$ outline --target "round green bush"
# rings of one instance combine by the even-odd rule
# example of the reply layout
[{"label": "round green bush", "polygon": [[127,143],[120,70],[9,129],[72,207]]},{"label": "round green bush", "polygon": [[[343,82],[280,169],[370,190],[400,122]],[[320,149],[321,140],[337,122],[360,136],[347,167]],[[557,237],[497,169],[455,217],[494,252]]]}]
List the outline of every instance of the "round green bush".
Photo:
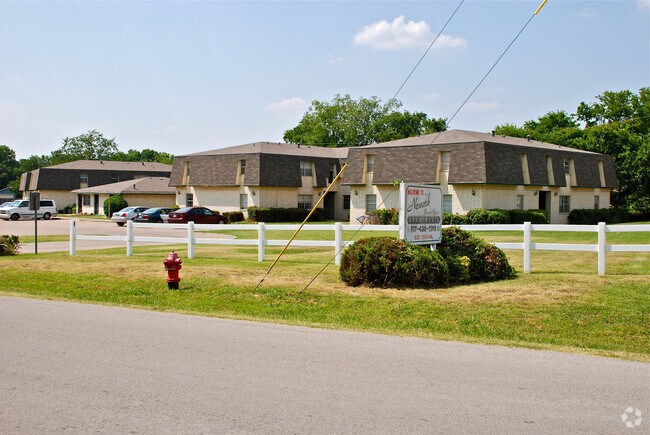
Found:
[{"label": "round green bush", "polygon": [[[495,246],[472,234],[457,227],[447,227],[442,230],[442,242],[437,246],[438,251],[450,266],[451,281],[454,283],[495,281],[514,277],[515,271],[510,265],[504,252]],[[454,259],[465,257],[469,258],[468,273],[470,277],[466,278],[464,273],[460,273],[456,264],[460,261]],[[460,281],[455,278],[459,277]]]},{"label": "round green bush", "polygon": [[436,252],[420,246],[412,245],[393,237],[376,237],[358,240],[343,253],[340,270],[340,277],[347,285],[358,286],[363,284],[382,287],[400,286],[423,287],[440,287],[446,285],[448,278],[448,268],[443,258]]},{"label": "round green bush", "polygon": [[104,214],[108,217],[110,217],[112,213],[116,212],[128,206],[127,201],[120,195],[112,195],[105,200],[103,204],[103,208]]}]

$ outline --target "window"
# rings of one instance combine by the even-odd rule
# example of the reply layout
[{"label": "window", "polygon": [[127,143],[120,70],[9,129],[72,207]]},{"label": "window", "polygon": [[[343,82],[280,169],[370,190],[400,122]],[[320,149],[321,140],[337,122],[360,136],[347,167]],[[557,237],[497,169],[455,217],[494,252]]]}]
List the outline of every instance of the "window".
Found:
[{"label": "window", "polygon": [[366,213],[372,212],[372,211],[376,210],[377,206],[376,199],[376,194],[367,194],[366,197]]},{"label": "window", "polygon": [[307,209],[311,209],[312,207],[312,199],[313,195],[298,195],[298,208]]},{"label": "window", "polygon": [[565,158],[564,160],[563,158],[563,167],[565,175],[570,173],[570,164],[569,159]]},{"label": "window", "polygon": [[443,205],[442,203],[443,212],[452,213],[452,195],[448,194],[443,194]]},{"label": "window", "polygon": [[302,161],[301,160],[300,165],[301,176],[312,176],[312,162]]},{"label": "window", "polygon": [[240,194],[239,201],[240,205],[240,209],[247,209],[248,205],[248,195],[246,194]]},{"label": "window", "polygon": [[89,184],[88,183],[88,175],[86,174],[80,174],[79,179],[80,184],[85,185]]},{"label": "window", "polygon": [[570,196],[560,196],[559,212],[562,213],[569,213],[570,211]]},{"label": "window", "polygon": [[350,206],[351,196],[349,195],[343,195],[343,209],[346,210],[350,210]]},{"label": "window", "polygon": [[330,168],[329,172],[328,183],[332,183],[337,174],[336,165],[337,164],[332,163],[331,165],[330,163]]},{"label": "window", "polygon": [[439,153],[441,154],[441,167],[442,171],[449,171],[450,169],[450,152],[447,151]]},{"label": "window", "polygon": [[119,174],[115,173],[112,173],[111,176],[111,183],[115,183],[119,182]]},{"label": "window", "polygon": [[524,196],[522,195],[517,195],[516,200],[516,209],[519,210],[523,210],[524,208]]},{"label": "window", "polygon": [[599,195],[595,195],[594,198],[594,209],[597,210],[601,207],[600,206]]},{"label": "window", "polygon": [[90,195],[83,195],[82,198],[82,202],[83,206],[90,206],[91,204],[91,200]]},{"label": "window", "polygon": [[367,155],[366,158],[366,172],[370,173],[374,172],[375,162],[375,156],[373,155]]},{"label": "window", "polygon": [[245,175],[246,167],[246,160],[240,160],[240,175]]},{"label": "window", "polygon": [[193,206],[193,194],[191,193],[187,193],[186,196],[186,206],[189,207]]}]

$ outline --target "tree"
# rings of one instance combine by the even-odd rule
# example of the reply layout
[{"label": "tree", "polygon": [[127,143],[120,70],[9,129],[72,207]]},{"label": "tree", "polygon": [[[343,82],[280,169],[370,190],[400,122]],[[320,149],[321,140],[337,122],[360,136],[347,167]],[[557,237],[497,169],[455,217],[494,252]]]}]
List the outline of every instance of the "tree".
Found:
[{"label": "tree", "polygon": [[419,112],[400,112],[401,102],[393,99],[384,104],[377,97],[353,99],[348,95],[336,95],[331,102],[323,101],[314,101],[297,126],[292,129],[285,131],[284,140],[290,143],[297,143],[320,146],[344,147],[364,145],[445,130],[447,122],[443,119],[429,119],[425,113]]},{"label": "tree", "polygon": [[0,188],[3,188],[8,185],[9,182],[15,180],[16,176],[19,176],[18,169],[19,165],[14,150],[5,145],[0,145]]},{"label": "tree", "polygon": [[119,151],[115,139],[107,139],[100,133],[95,130],[91,130],[74,138],[65,138],[61,148],[52,152],[52,159],[54,164],[62,163],[77,160],[99,160],[104,159],[109,160]]},{"label": "tree", "polygon": [[116,153],[112,158],[112,160],[123,161],[134,161],[138,162],[142,161],[151,162],[155,162],[173,165],[174,156],[164,152],[160,152],[150,149],[144,149],[140,151],[133,149],[129,149],[126,153],[121,151]]}]

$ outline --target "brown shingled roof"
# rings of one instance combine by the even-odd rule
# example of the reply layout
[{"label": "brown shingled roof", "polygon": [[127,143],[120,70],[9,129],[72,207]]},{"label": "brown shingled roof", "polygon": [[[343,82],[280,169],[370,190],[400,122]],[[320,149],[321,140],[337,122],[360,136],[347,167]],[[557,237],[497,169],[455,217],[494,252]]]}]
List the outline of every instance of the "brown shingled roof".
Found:
[{"label": "brown shingled roof", "polygon": [[294,144],[271,142],[257,142],[253,143],[239,145],[179,156],[182,157],[208,155],[254,154],[266,154],[289,155],[311,157],[346,158],[348,149],[346,148],[335,148],[311,146]]},{"label": "brown shingled roof", "polygon": [[128,194],[132,193],[147,194],[175,194],[175,187],[169,187],[169,177],[146,177],[136,179],[80,189],[73,190],[72,193],[79,194]]},{"label": "brown shingled roof", "polygon": [[48,168],[67,169],[90,170],[114,170],[116,171],[123,170],[138,171],[136,170],[155,171],[167,171],[171,172],[172,166],[166,164],[155,162],[130,162],[103,160],[78,160],[46,167]]},{"label": "brown shingled roof", "polygon": [[463,130],[450,130],[442,132],[424,135],[364,146],[358,148],[379,148],[409,146],[450,144],[477,142],[485,142],[509,145],[523,146],[535,148],[541,148],[551,150],[567,150],[573,152],[579,152],[593,154],[598,154],[587,151],[565,147],[559,145],[521,138],[507,136],[493,135],[489,133],[476,132]]}]

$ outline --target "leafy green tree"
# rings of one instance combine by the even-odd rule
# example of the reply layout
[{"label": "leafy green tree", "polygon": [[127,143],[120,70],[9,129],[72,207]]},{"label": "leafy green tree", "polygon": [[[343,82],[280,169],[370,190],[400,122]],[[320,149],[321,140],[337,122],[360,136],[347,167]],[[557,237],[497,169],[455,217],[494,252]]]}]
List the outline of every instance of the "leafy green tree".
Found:
[{"label": "leafy green tree", "polygon": [[15,151],[9,147],[5,145],[0,145],[0,188],[4,188],[6,186],[18,176],[18,168],[19,164],[16,158]]},{"label": "leafy green tree", "polygon": [[446,123],[444,119],[430,119],[422,112],[400,112],[401,103],[397,100],[392,99],[384,104],[377,97],[353,99],[348,95],[336,95],[331,102],[323,101],[314,101],[297,126],[292,129],[285,131],[284,140],[290,143],[300,143],[309,145],[339,147],[356,146],[397,139],[439,131],[446,130]]},{"label": "leafy green tree", "polygon": [[119,151],[115,139],[106,139],[103,134],[95,130],[91,130],[74,138],[65,138],[61,148],[52,152],[52,159],[54,164],[63,163],[76,160],[98,160],[102,159],[109,160]]},{"label": "leafy green tree", "polygon": [[138,161],[155,162],[167,164],[173,164],[174,156],[168,153],[156,151],[151,149],[144,149],[140,151],[133,149],[129,149],[126,153],[121,151],[116,153],[112,158],[112,160],[123,161]]}]

